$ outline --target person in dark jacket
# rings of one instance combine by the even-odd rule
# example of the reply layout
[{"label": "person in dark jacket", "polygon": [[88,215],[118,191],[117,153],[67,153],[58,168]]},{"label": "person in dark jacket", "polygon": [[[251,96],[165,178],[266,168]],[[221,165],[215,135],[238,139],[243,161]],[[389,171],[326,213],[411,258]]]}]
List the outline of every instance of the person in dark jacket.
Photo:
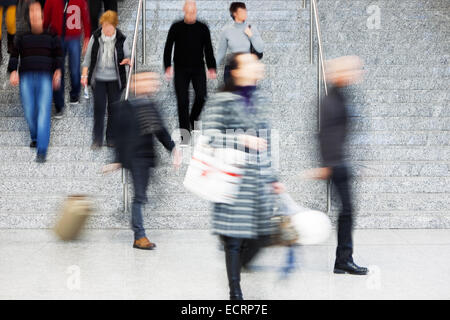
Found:
[{"label": "person in dark jacket", "polygon": [[[174,76],[174,82],[176,95],[177,99],[179,123],[180,128],[190,132],[194,127],[194,122],[198,120],[204,105],[207,94],[207,88],[205,70],[205,57],[208,70],[208,78],[212,79],[216,79],[216,62],[214,56],[209,27],[205,24],[196,20],[197,10],[195,1],[187,0],[184,6],[184,20],[176,22],[172,25],[168,33],[164,51],[164,63],[166,79],[169,80]],[[195,97],[191,112],[189,112],[189,86],[191,81],[195,92]],[[174,58],[175,72],[172,66],[172,53],[174,44],[175,46]],[[189,141],[183,141],[184,144]]]},{"label": "person in dark jacket", "polygon": [[56,89],[60,86],[63,55],[60,41],[57,35],[46,32],[43,27],[43,17],[41,5],[38,1],[29,5],[29,18],[31,31],[17,36],[16,43],[11,54],[8,69],[10,73],[10,83],[15,86],[20,84],[20,94],[26,119],[30,130],[31,140],[30,147],[37,148],[37,156],[36,161],[41,163],[45,162],[50,136],[50,128],[52,89]]},{"label": "person in dark jacket", "polygon": [[353,220],[352,203],[349,179],[350,179],[348,166],[345,160],[345,145],[348,128],[348,116],[346,96],[343,88],[355,83],[359,80],[362,74],[362,62],[359,57],[351,56],[347,56],[328,61],[326,67],[326,72],[327,80],[331,85],[328,92],[328,95],[323,98],[320,114],[320,128],[319,139],[323,168],[313,170],[312,176],[321,179],[330,179],[335,186],[342,203],[342,209],[339,215],[338,224],[338,243],[336,253],[336,258],[334,268],[334,273],[347,273],[351,274],[364,275],[368,273],[368,269],[355,264],[353,260],[353,249],[352,232]]},{"label": "person in dark jacket", "polygon": [[117,0],[89,0],[88,4],[89,6],[90,17],[91,25],[91,35],[93,35],[95,31],[99,28],[99,26],[98,22],[100,17],[101,11],[102,2],[103,2],[104,10],[105,12],[110,10],[113,11],[118,12],[118,7]]},{"label": "person in dark jacket", "polygon": [[157,246],[147,238],[143,223],[142,208],[147,200],[147,188],[151,173],[151,168],[156,166],[156,158],[154,142],[154,136],[158,139],[168,151],[172,152],[174,164],[177,168],[181,163],[181,156],[170,136],[160,116],[156,105],[145,96],[155,93],[159,88],[158,74],[146,72],[133,76],[131,90],[136,94],[136,98],[114,104],[118,110],[114,115],[114,128],[121,134],[117,134],[116,159],[115,163],[104,166],[103,172],[108,172],[116,170],[122,167],[131,171],[134,190],[134,197],[132,205],[132,219],[131,223],[134,234],[134,240],[133,247],[138,249],[151,250]]},{"label": "person in dark jacket", "polygon": [[112,147],[114,146],[113,130],[111,126],[112,109],[111,107],[113,103],[120,100],[121,93],[126,86],[126,70],[125,66],[131,64],[130,58],[131,54],[126,37],[117,27],[118,23],[117,13],[113,11],[106,11],[100,18],[101,29],[96,30],[89,41],[87,52],[84,59],[81,80],[83,86],[91,85],[93,89],[94,99],[94,117],[93,138],[92,149],[99,149],[103,144],[105,111],[108,110],[108,117],[106,133],[106,138],[107,146]]},{"label": "person in dark jacket", "polygon": [[14,37],[16,33],[16,11],[18,0],[0,0],[0,63],[2,62],[3,58],[1,47],[2,34],[2,30],[3,14],[5,11],[5,21],[7,32],[7,47],[8,53],[11,53],[12,49],[14,45]]},{"label": "person in dark jacket", "polygon": [[283,192],[284,186],[279,182],[272,165],[271,152],[270,125],[267,116],[268,103],[258,92],[256,87],[257,81],[262,79],[264,74],[264,66],[258,59],[256,55],[248,53],[237,53],[232,56],[229,63],[230,69],[230,77],[222,92],[215,94],[207,101],[204,113],[201,118],[204,135],[209,137],[210,146],[214,148],[229,148],[233,147],[238,150],[245,150],[245,163],[241,165],[244,172],[235,201],[231,204],[221,203],[214,203],[212,221],[213,233],[219,235],[224,244],[227,273],[231,300],[243,300],[240,282],[241,267],[247,266],[274,232],[275,228],[271,220],[276,194]]}]

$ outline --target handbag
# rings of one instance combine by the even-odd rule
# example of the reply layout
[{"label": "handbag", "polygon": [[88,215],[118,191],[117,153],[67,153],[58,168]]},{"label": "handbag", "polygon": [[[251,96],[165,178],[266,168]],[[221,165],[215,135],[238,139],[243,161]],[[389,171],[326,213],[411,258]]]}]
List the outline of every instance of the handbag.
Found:
[{"label": "handbag", "polygon": [[231,148],[213,148],[206,142],[210,139],[205,136],[200,136],[199,140],[194,149],[193,153],[183,184],[186,189],[203,199],[209,201],[216,203],[220,203],[233,204],[239,191],[240,184],[244,170],[237,165],[243,163],[245,153]]}]

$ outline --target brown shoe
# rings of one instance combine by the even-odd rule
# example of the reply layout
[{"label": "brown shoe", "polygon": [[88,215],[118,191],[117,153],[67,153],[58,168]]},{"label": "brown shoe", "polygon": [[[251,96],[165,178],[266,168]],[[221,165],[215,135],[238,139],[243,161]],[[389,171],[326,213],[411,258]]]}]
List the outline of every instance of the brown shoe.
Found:
[{"label": "brown shoe", "polygon": [[150,242],[147,237],[143,237],[139,239],[134,241],[133,248],[141,249],[146,250],[154,250],[152,249],[156,248],[156,244]]}]

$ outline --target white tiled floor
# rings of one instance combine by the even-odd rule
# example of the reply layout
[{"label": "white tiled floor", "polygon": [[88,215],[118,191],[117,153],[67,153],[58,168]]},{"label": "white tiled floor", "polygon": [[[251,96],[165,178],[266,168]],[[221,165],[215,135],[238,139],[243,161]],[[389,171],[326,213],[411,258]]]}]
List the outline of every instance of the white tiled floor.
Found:
[{"label": "white tiled floor", "polygon": [[[207,231],[201,230],[165,231],[161,230],[149,232],[151,240],[158,244],[157,250],[148,252],[131,248],[132,236],[131,231],[119,230],[87,230],[80,240],[68,243],[60,242],[47,230],[0,230],[0,299],[227,299],[227,284],[223,253],[218,248],[218,240]],[[333,238],[322,245],[296,248],[298,269],[286,279],[281,279],[278,269],[284,263],[286,248],[271,248],[264,250],[254,263],[257,267],[267,267],[241,276],[245,299],[450,299],[450,230],[356,230],[354,239],[355,245],[355,262],[371,268],[372,274],[368,276],[335,275],[331,272],[334,260],[335,242]],[[69,286],[76,277],[69,266],[79,267],[80,290]]]}]

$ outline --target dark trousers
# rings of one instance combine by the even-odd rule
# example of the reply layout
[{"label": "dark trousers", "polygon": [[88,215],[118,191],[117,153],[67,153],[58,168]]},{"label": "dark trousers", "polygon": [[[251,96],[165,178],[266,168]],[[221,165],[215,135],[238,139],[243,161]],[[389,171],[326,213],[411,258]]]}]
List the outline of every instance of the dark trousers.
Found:
[{"label": "dark trousers", "polygon": [[335,186],[342,204],[342,209],[339,214],[338,223],[338,244],[336,252],[336,264],[343,264],[347,262],[352,262],[353,260],[352,256],[353,252],[352,229],[353,225],[352,208],[350,186],[349,181],[350,179],[347,166],[343,165],[343,166],[332,167],[332,174],[331,181]]},{"label": "dark trousers", "polygon": [[108,114],[107,126],[106,133],[106,139],[108,143],[112,143],[114,141],[112,123],[112,110],[111,105],[115,102],[120,100],[121,95],[121,91],[119,87],[118,81],[102,81],[96,80],[95,85],[93,89],[94,101],[94,118],[93,137],[94,143],[103,144],[104,125],[105,112],[107,108]]},{"label": "dark trousers", "polygon": [[65,81],[64,77],[65,73],[65,58],[68,54],[69,60],[69,66],[71,86],[70,94],[70,98],[75,100],[79,99],[79,96],[81,88],[81,73],[80,69],[81,61],[81,49],[80,38],[67,39],[61,41],[62,45],[64,61],[61,70],[62,77],[61,78],[60,88],[54,91],[53,96],[54,96],[55,108],[57,112],[62,111],[64,107],[65,95]]},{"label": "dark trousers", "polygon": [[131,225],[134,235],[135,240],[139,239],[146,236],[146,235],[143,223],[142,210],[143,207],[147,201],[147,189],[149,181],[150,175],[151,166],[149,161],[145,159],[134,159],[130,169],[132,177],[134,190],[134,196],[132,206],[132,212]]},{"label": "dark trousers", "polygon": [[99,27],[99,20],[101,12],[101,3],[103,2],[104,7],[104,11],[112,10],[113,11],[117,12],[118,10],[117,0],[89,0],[90,21],[91,23],[91,34],[95,32]]},{"label": "dark trousers", "polygon": [[[185,129],[189,131],[194,128],[194,122],[197,121],[203,108],[207,94],[206,74],[204,69],[200,68],[175,68],[174,82],[178,106],[179,125],[180,129]],[[194,102],[190,115],[189,112],[189,85],[192,80],[193,90],[194,88],[195,96]]]},{"label": "dark trousers", "polygon": [[246,239],[222,236],[221,238],[224,244],[227,273],[228,278],[231,298],[237,298],[242,297],[242,292],[240,286],[240,278],[241,266],[247,266],[260,250],[264,243],[263,239]]}]

